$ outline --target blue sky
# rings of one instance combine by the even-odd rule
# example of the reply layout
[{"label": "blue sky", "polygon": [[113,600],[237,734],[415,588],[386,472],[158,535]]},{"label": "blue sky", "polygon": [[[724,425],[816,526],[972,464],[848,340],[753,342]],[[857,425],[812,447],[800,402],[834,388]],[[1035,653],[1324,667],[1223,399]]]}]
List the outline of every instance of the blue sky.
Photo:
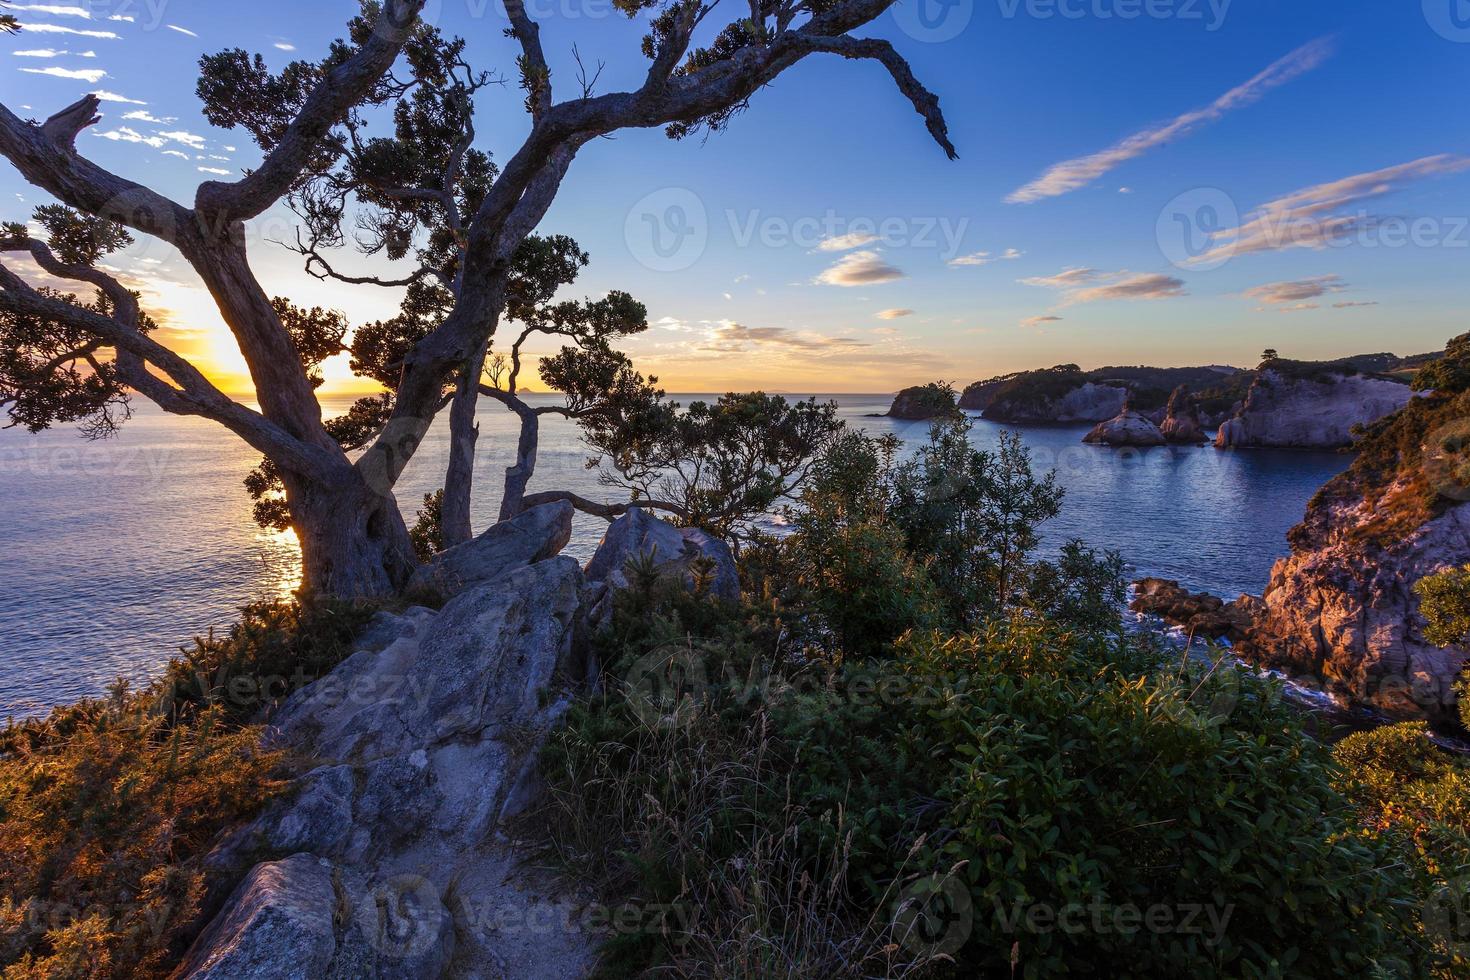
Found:
[{"label": "blue sky", "polygon": [[[1464,329],[1470,244],[1470,140],[1461,121],[1470,80],[1470,2],[1458,0],[948,0],[907,0],[867,32],[890,38],[942,102],[960,159],[948,162],[878,65],[815,57],[779,78],[724,134],[672,144],[658,131],[621,133],[584,149],[542,229],[577,237],[593,258],[575,293],[625,289],[647,302],[655,327],[628,347],[672,389],[886,390],[939,377],[964,383],[996,373],[1056,363],[1252,364],[1264,346],[1300,357],[1433,349]],[[187,202],[200,181],[250,166],[259,158],[245,135],[209,128],[193,95],[198,56],[236,45],[263,52],[274,66],[320,55],[353,10],[349,0],[228,4],[203,0],[25,0],[15,10],[30,30],[0,41],[0,99],[20,114],[42,118],[91,90],[122,96],[78,147],[98,162]],[[614,12],[608,0],[535,0],[559,98],[572,93],[574,43],[586,63],[606,62],[598,91],[635,86],[646,67],[637,49],[643,25]],[[175,342],[221,377],[241,372],[229,338],[187,270],[166,246],[145,242],[115,260],[169,325]],[[343,308],[356,322],[386,314],[392,294],[317,283],[268,240],[290,233],[289,215],[279,210],[251,229],[258,274],[275,293]],[[431,0],[430,17],[468,40],[476,64],[511,75],[515,51],[488,0]],[[479,145],[505,158],[526,130],[520,95],[512,84],[481,99]],[[46,199],[0,163],[0,195],[12,220]]]}]

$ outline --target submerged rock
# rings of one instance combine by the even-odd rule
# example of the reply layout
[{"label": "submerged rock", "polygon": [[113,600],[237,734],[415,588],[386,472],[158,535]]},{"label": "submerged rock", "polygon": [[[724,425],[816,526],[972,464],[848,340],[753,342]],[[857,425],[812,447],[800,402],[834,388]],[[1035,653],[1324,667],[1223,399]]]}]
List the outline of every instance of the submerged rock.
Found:
[{"label": "submerged rock", "polygon": [[528,509],[514,518],[496,524],[474,539],[440,554],[420,568],[413,578],[410,589],[436,589],[452,595],[467,586],[493,579],[512,569],[548,559],[559,554],[570,540],[574,510],[570,502],[557,501]]},{"label": "submerged rock", "polygon": [[1261,368],[1239,413],[1221,424],[1214,443],[1219,448],[1253,448],[1342,449],[1354,445],[1353,427],[1374,422],[1402,408],[1413,395],[1407,384],[1363,374],[1350,374],[1324,369],[1308,372],[1293,372],[1268,366]]},{"label": "submerged rock", "polygon": [[1129,606],[1134,612],[1157,616],[1172,625],[1183,627],[1199,638],[1210,640],[1228,639],[1233,643],[1242,642],[1254,622],[1260,600],[1245,595],[1230,603],[1207,593],[1191,593],[1176,581],[1156,578],[1145,578],[1134,583],[1135,597]]}]

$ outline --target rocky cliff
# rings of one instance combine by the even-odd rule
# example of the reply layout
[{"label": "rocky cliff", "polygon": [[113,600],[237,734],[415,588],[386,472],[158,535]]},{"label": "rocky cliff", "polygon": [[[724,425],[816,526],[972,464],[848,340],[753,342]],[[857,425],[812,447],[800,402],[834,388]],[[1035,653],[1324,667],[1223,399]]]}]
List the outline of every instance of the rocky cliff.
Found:
[{"label": "rocky cliff", "polygon": [[1123,410],[1116,416],[1099,424],[1084,437],[1084,443],[1119,447],[1124,446],[1162,446],[1166,440],[1154,421],[1125,403]]},{"label": "rocky cliff", "polygon": [[1189,394],[1187,386],[1181,385],[1172,393],[1165,410],[1165,416],[1160,425],[1160,433],[1170,443],[1199,445],[1209,442],[1205,429],[1205,422],[1198,404]]},{"label": "rocky cliff", "polygon": [[1008,395],[1001,393],[982,413],[984,418],[996,421],[1022,423],[1100,422],[1114,417],[1122,411],[1129,394],[1128,389],[1120,386],[1102,385],[1087,381],[1075,386],[1068,386],[1062,391]]},{"label": "rocky cliff", "polygon": [[533,509],[437,560],[426,573],[435,584],[457,591],[439,611],[422,608],[378,616],[346,662],[289,698],[271,720],[269,744],[299,761],[294,786],[252,823],[232,834],[210,857],[216,868],[253,866],[191,949],[177,977],[234,980],[259,977],[504,978],[558,979],[589,974],[607,928],[587,913],[589,897],[529,866],[512,823],[534,805],[541,789],[538,751],[577,693],[595,676],[586,637],[593,621],[606,616],[629,560],[647,558],[671,575],[708,582],[714,595],[738,596],[738,577],[728,547],[700,532],[678,529],[634,509],[614,524],[588,568],[558,553],[571,532],[571,507],[560,502]]},{"label": "rocky cliff", "polygon": [[1466,660],[1466,649],[1442,649],[1426,641],[1414,584],[1426,575],[1470,561],[1470,405],[1470,392],[1420,398],[1370,428],[1350,469],[1329,483],[1311,502],[1303,522],[1290,532],[1291,554],[1275,565],[1257,619],[1240,648],[1252,662],[1319,679],[1323,686],[1356,703],[1371,705],[1394,717],[1450,718],[1456,701],[1453,686]]},{"label": "rocky cliff", "polygon": [[1294,371],[1281,367],[1262,366],[1238,415],[1221,424],[1214,443],[1219,448],[1282,448],[1331,450],[1350,447],[1353,443],[1352,427],[1375,422],[1405,406],[1412,394],[1407,384],[1374,375],[1340,373],[1334,370]]}]

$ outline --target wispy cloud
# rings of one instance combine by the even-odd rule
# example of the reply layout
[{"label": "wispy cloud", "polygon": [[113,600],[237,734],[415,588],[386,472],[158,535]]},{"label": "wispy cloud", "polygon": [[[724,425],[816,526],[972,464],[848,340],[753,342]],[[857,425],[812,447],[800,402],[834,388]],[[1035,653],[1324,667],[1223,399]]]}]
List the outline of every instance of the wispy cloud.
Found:
[{"label": "wispy cloud", "polygon": [[1019,259],[1025,253],[1013,248],[1009,248],[998,257],[987,251],[980,251],[957,257],[948,261],[948,265],[952,267],[970,267],[987,265],[995,261]]},{"label": "wispy cloud", "polygon": [[1378,301],[1346,301],[1333,304],[1333,308],[1338,309],[1373,307],[1380,305]]},{"label": "wispy cloud", "polygon": [[866,245],[878,240],[879,236],[872,233],[855,232],[846,234],[828,237],[820,242],[817,246],[818,251],[845,251]]},{"label": "wispy cloud", "polygon": [[295,45],[291,43],[283,41],[278,41],[273,44],[276,49],[287,52],[291,52],[297,50]]},{"label": "wispy cloud", "polygon": [[162,148],[167,141],[157,136],[147,136],[126,126],[108,131],[96,132],[95,136],[117,142],[123,142],[147,145],[154,148]]},{"label": "wispy cloud", "polygon": [[187,36],[195,38],[199,38],[199,35],[193,31],[177,25],[171,24],[167,24],[164,26],[168,29]]},{"label": "wispy cloud", "polygon": [[1037,328],[1046,323],[1057,322],[1061,321],[1065,318],[1055,315],[1040,315],[1023,318],[1020,322],[1021,326],[1027,328]]},{"label": "wispy cloud", "polygon": [[1366,210],[1348,211],[1353,207],[1396,191],[1408,182],[1470,170],[1470,157],[1452,154],[1439,154],[1309,187],[1257,207],[1239,227],[1220,230],[1210,237],[1213,246],[1191,261],[1201,264],[1240,255],[1294,248],[1321,249],[1350,238],[1376,220]]},{"label": "wispy cloud", "polygon": [[95,51],[72,52],[66,49],[58,49],[44,48],[16,51],[11,53],[15,57],[46,59],[67,56],[73,56],[83,58],[93,58],[97,56]]},{"label": "wispy cloud", "polygon": [[1298,48],[1249,80],[1225,93],[1207,106],[1185,113],[1167,122],[1138,132],[1102,151],[1056,164],[1037,179],[1015,191],[1006,198],[1007,203],[1029,203],[1066,194],[1086,186],[1119,166],[1140,156],[1157,147],[1186,135],[1202,125],[1216,121],[1230,111],[1256,103],[1269,92],[1318,67],[1332,54],[1332,39],[1322,38]]},{"label": "wispy cloud", "polygon": [[1256,300],[1267,306],[1296,303],[1321,297],[1329,293],[1338,293],[1346,290],[1349,286],[1337,275],[1324,275],[1306,279],[1276,282],[1250,288],[1244,291],[1243,295]]},{"label": "wispy cloud", "polygon": [[26,23],[21,25],[24,34],[61,34],[99,39],[120,39],[120,35],[111,31],[74,28],[62,25],[39,23]]},{"label": "wispy cloud", "polygon": [[1184,282],[1175,277],[1157,273],[1131,273],[1126,270],[1107,273],[1084,267],[1068,269],[1052,276],[1027,278],[1019,281],[1023,284],[1054,289],[1063,291],[1062,307],[1095,302],[1121,300],[1156,300],[1187,295]]},{"label": "wispy cloud", "polygon": [[87,9],[79,6],[68,5],[32,4],[11,3],[12,10],[59,16],[77,17],[83,19],[91,19],[91,12]]},{"label": "wispy cloud", "polygon": [[124,120],[144,122],[163,125],[171,124],[177,121],[176,117],[156,117],[146,110],[136,110],[126,113],[123,117]]},{"label": "wispy cloud", "polygon": [[202,150],[206,144],[205,137],[186,131],[159,132],[160,137],[182,144],[196,150]]},{"label": "wispy cloud", "polygon": [[905,277],[901,270],[885,261],[877,251],[865,250],[846,255],[816,278],[816,283],[846,287],[853,287],[880,284],[899,280]]},{"label": "wispy cloud", "polygon": [[885,320],[893,320],[911,316],[916,312],[914,310],[905,308],[893,308],[880,311],[876,314],[877,318]]},{"label": "wispy cloud", "polygon": [[169,149],[163,151],[163,155],[176,157],[187,161],[191,159],[189,155],[180,151]]},{"label": "wispy cloud", "polygon": [[148,105],[146,101],[132,99],[122,95],[105,90],[98,90],[90,93],[103,102],[109,102],[136,105]]},{"label": "wispy cloud", "polygon": [[751,327],[737,322],[725,320],[713,324],[708,332],[708,342],[703,348],[727,353],[765,347],[780,348],[808,353],[869,347],[869,342],[847,337],[835,337],[804,331],[795,331],[781,327]]},{"label": "wispy cloud", "polygon": [[201,166],[197,168],[199,172],[222,176],[227,176],[231,173],[229,170],[220,168]]},{"label": "wispy cloud", "polygon": [[96,83],[109,74],[103,69],[69,69],[56,66],[50,66],[45,68],[20,68],[20,72]]}]

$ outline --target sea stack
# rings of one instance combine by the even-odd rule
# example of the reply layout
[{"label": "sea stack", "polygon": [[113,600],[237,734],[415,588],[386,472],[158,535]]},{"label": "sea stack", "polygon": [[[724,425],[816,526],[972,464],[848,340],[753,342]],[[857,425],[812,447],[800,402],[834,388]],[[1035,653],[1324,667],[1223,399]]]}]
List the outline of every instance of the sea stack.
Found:
[{"label": "sea stack", "polygon": [[1089,444],[1099,444],[1111,446],[1156,446],[1165,444],[1166,440],[1157,425],[1147,417],[1134,409],[1131,398],[1125,401],[1122,411],[1116,417],[1100,423],[1090,431],[1083,441]]},{"label": "sea stack", "polygon": [[1189,398],[1187,385],[1180,385],[1172,393],[1168,403],[1164,420],[1160,427],[1161,434],[1169,443],[1203,445],[1209,441],[1197,404]]}]

